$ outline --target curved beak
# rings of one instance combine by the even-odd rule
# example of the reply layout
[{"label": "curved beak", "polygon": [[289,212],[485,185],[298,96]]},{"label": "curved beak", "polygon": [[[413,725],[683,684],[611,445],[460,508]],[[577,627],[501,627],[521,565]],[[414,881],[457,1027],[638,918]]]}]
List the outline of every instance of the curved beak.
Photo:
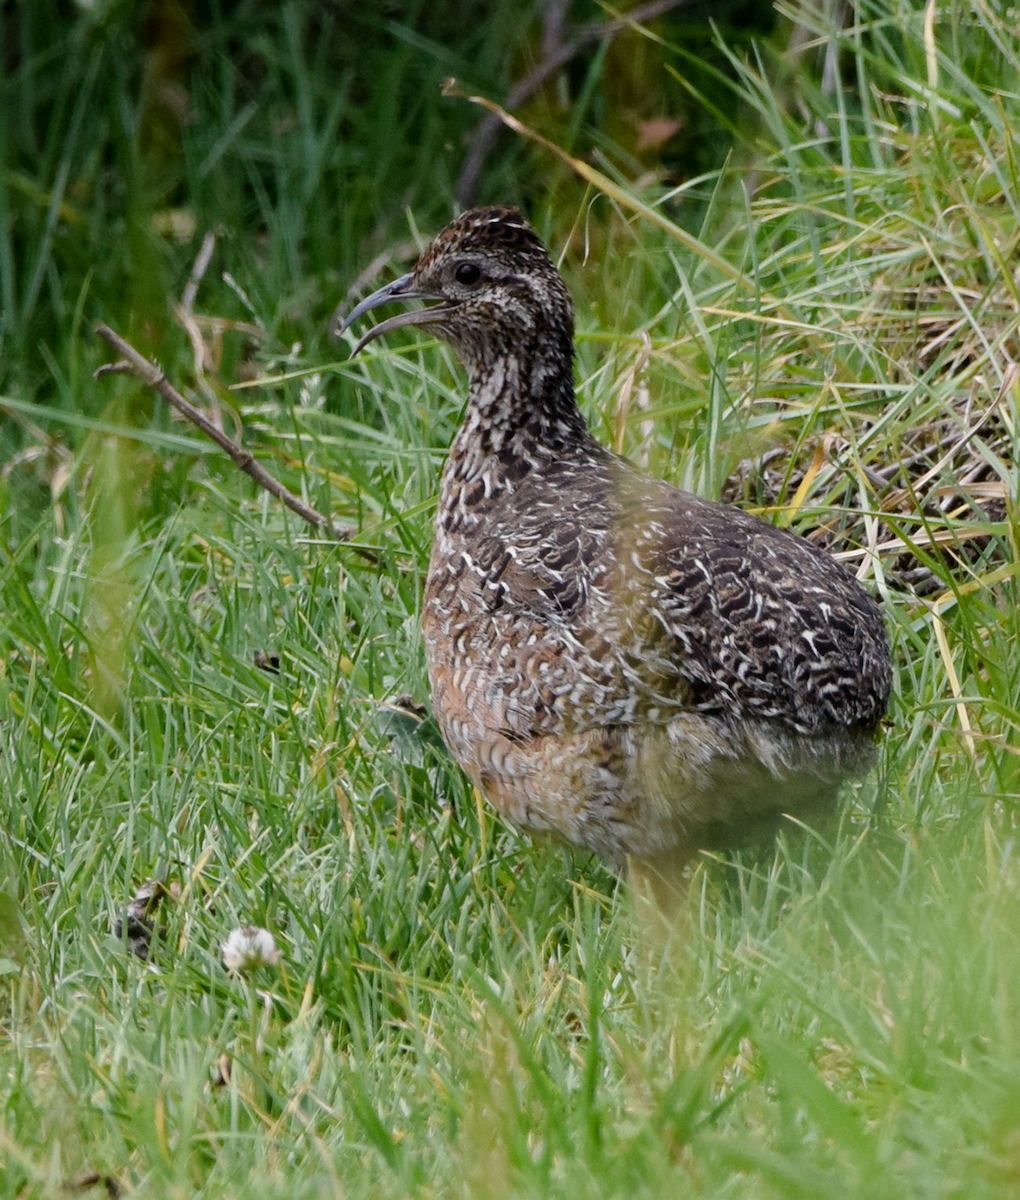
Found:
[{"label": "curved beak", "polygon": [[[407,273],[373,293],[358,304],[344,320],[339,306],[330,321],[330,334],[335,340],[364,313],[387,303],[414,300],[443,299],[435,294],[419,291],[412,287],[413,273]],[[442,303],[429,308],[404,312],[387,319],[368,330],[357,343],[351,353],[352,358],[377,337],[396,329],[408,326],[419,326],[441,321],[456,305],[449,303]]]}]

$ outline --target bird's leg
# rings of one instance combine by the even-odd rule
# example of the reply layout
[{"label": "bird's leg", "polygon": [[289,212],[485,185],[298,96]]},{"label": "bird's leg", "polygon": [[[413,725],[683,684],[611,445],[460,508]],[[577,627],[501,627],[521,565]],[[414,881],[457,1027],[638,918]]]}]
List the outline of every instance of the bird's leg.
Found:
[{"label": "bird's leg", "polygon": [[664,923],[671,926],[680,916],[686,904],[690,882],[690,866],[695,850],[690,847],[678,847],[665,854],[650,856],[629,856],[627,863],[629,884],[637,913],[652,923]]}]

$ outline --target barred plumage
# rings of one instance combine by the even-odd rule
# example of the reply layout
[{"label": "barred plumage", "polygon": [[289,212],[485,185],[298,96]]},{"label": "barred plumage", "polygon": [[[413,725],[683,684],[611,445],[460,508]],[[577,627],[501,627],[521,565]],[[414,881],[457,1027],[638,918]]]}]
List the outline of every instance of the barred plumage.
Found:
[{"label": "barred plumage", "polygon": [[892,668],[881,615],[872,597],[819,547],[738,509],[700,499],[644,474],[594,441],[576,404],[572,379],[573,317],[569,292],[538,238],[515,208],[498,207],[466,212],[441,232],[410,273],[361,302],[343,325],[384,302],[421,298],[440,303],[391,318],[370,330],[356,347],[403,325],[427,325],[452,344],[470,373],[469,407],[443,473],[424,606],[426,655],[436,714],[451,752],[488,799],[519,828],[550,831],[621,866],[629,857],[655,878],[670,880],[699,848],[738,844],[783,812],[802,813],[832,802],[841,781],[864,773],[874,760],[874,734],[888,703]]}]

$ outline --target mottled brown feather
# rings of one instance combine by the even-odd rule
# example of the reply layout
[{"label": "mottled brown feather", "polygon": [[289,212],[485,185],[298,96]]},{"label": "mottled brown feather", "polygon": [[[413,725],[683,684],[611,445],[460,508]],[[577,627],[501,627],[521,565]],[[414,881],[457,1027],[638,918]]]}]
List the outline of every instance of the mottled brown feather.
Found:
[{"label": "mottled brown feather", "polygon": [[[520,828],[550,832],[620,864],[631,856],[659,875],[675,874],[697,849],[740,844],[782,812],[807,813],[832,802],[841,781],[864,773],[874,760],[874,733],[887,707],[891,678],[889,650],[879,608],[859,583],[814,544],[740,510],[701,499],[648,476],[594,442],[576,405],[572,379],[573,317],[569,294],[542,244],[515,208],[486,208],[465,213],[444,229],[421,257],[402,294],[438,298],[446,311],[432,314],[429,327],[454,346],[470,372],[469,407],[443,473],[424,606],[425,646],[436,714],[451,752],[490,801]],[[357,311],[403,296],[384,289]]]}]

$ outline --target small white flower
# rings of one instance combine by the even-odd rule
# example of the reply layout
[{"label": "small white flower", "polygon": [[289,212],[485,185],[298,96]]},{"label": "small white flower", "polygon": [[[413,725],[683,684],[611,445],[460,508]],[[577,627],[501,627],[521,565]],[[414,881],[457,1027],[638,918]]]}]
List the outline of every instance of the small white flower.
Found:
[{"label": "small white flower", "polygon": [[254,926],[247,926],[233,929],[221,947],[224,965],[229,972],[248,973],[261,965],[276,966],[284,954],[278,947],[272,934],[266,929]]}]

